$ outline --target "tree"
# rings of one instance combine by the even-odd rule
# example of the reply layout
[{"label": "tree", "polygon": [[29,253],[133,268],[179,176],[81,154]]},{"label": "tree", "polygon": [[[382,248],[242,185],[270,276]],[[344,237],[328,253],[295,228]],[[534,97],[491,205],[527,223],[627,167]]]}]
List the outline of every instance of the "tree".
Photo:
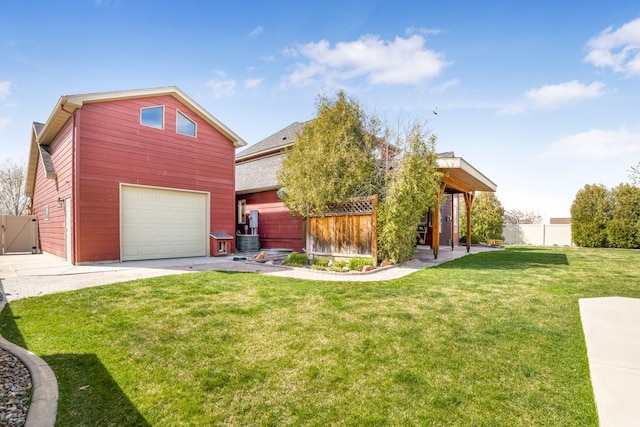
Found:
[{"label": "tree", "polygon": [[621,184],[611,191],[612,206],[610,219],[606,225],[606,233],[608,245],[617,248],[636,249],[640,248],[640,187],[627,184]]},{"label": "tree", "polygon": [[543,220],[542,216],[538,212],[534,213],[533,211],[514,209],[510,209],[505,212],[504,222],[512,224],[541,224]]},{"label": "tree", "polygon": [[442,177],[442,173],[438,171],[437,156],[435,149],[436,136],[428,134],[423,125],[417,124],[411,125],[403,140],[398,140],[396,145],[404,148],[399,160],[398,167],[389,173],[387,186],[378,210],[378,243],[379,257],[397,263],[405,262],[411,258],[415,252],[416,244],[416,230],[428,208],[436,204],[436,198]]},{"label": "tree", "polygon": [[0,214],[7,215],[24,215],[28,203],[28,199],[24,194],[24,189],[26,173],[26,169],[24,165],[19,165],[10,160],[6,160],[0,167]]},{"label": "tree", "polygon": [[344,202],[362,193],[363,189],[371,185],[371,179],[375,174],[374,137],[368,129],[369,123],[367,117],[357,101],[346,96],[341,90],[335,99],[320,98],[317,107],[317,117],[304,126],[294,145],[286,151],[278,177],[282,189],[280,193],[282,200],[292,213],[304,216],[323,215],[329,205]]},{"label": "tree", "polygon": [[[505,215],[505,210],[494,192],[478,192],[473,202],[471,212],[471,235],[472,243],[477,243],[491,239],[496,239],[501,240],[503,231],[503,222]],[[466,210],[461,210],[460,219],[460,224],[466,224]],[[460,235],[466,239],[466,227],[460,227],[461,232]]]},{"label": "tree", "polygon": [[572,241],[579,246],[588,247],[607,247],[607,234],[606,230],[607,224],[611,217],[612,200],[610,191],[604,186],[597,183],[592,185],[587,185],[578,191],[571,207],[572,227]]}]

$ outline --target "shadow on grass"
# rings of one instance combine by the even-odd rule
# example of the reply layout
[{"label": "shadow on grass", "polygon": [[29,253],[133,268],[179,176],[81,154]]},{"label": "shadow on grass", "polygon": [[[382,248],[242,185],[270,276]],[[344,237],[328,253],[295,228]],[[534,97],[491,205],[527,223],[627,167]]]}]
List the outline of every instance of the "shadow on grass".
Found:
[{"label": "shadow on grass", "polygon": [[54,372],[58,381],[59,395],[57,422],[61,425],[101,425],[134,426],[150,426],[102,364],[96,354],[58,354],[41,357],[47,362]]},{"label": "shadow on grass", "polygon": [[4,308],[0,314],[0,334],[7,340],[11,342],[16,345],[26,349],[26,344],[24,338],[21,333],[15,321],[16,317],[14,315],[12,311],[9,303],[7,303]]},{"label": "shadow on grass", "polygon": [[[57,379],[59,395],[57,418],[57,425],[86,425],[151,426],[149,424],[125,394],[100,361],[95,354],[57,354],[46,356],[39,355],[52,369]],[[28,349],[25,341],[15,321],[17,319],[11,309],[10,304],[6,304],[0,315],[0,333],[7,340],[23,348]]]},{"label": "shadow on grass", "polygon": [[555,252],[545,248],[517,247],[511,247],[504,250],[479,253],[473,256],[466,256],[453,261],[439,265],[437,268],[446,269],[495,269],[514,270],[559,265],[569,265],[568,259],[564,253]]}]

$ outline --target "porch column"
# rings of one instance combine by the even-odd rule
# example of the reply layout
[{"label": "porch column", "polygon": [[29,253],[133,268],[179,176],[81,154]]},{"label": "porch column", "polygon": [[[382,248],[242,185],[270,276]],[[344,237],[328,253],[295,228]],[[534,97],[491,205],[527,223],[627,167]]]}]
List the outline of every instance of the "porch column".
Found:
[{"label": "porch column", "polygon": [[466,240],[467,252],[470,253],[471,241],[471,213],[474,195],[474,192],[464,192],[464,196],[466,208]]},{"label": "porch column", "polygon": [[436,201],[436,205],[434,208],[432,220],[433,221],[433,225],[432,229],[433,233],[432,238],[432,242],[434,258],[437,259],[439,251],[440,241],[440,219],[441,199],[445,189],[445,183],[441,183],[441,186],[437,194]]},{"label": "porch column", "polygon": [[450,219],[451,217],[450,226],[450,232],[451,248],[453,252],[455,244],[454,241],[454,229],[455,229],[454,225],[457,221],[457,218],[455,217],[454,206],[455,205],[454,200],[454,196],[458,196],[452,193],[451,196],[451,204],[450,213],[451,211]]}]

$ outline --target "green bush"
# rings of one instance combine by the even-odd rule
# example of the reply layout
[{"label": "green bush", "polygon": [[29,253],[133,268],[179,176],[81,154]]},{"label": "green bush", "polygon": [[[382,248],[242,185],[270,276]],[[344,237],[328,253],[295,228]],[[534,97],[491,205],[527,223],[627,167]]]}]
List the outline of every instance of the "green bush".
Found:
[{"label": "green bush", "polygon": [[312,266],[323,267],[328,267],[329,265],[330,259],[325,257],[314,257],[312,261]]},{"label": "green bush", "polygon": [[350,259],[348,264],[349,270],[354,270],[361,271],[362,269],[365,265],[369,265],[373,266],[374,265],[373,258],[354,258]]},{"label": "green bush", "polygon": [[332,267],[340,268],[344,268],[347,267],[347,261],[345,260],[334,260],[332,264]]},{"label": "green bush", "polygon": [[286,256],[288,257],[284,259],[283,264],[289,266],[306,266],[307,264],[307,255],[303,253],[298,253],[294,252]]}]

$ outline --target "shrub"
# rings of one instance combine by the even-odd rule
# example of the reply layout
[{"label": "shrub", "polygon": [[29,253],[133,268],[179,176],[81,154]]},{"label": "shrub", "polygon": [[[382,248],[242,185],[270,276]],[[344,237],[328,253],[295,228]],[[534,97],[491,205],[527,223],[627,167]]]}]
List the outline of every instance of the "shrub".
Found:
[{"label": "shrub", "polygon": [[353,258],[349,260],[349,265],[348,263],[349,270],[354,270],[361,271],[364,266],[367,265],[374,265],[373,260],[373,258]]},{"label": "shrub", "polygon": [[314,257],[312,261],[312,266],[324,267],[328,267],[329,265],[330,259],[325,257]]},{"label": "shrub", "polygon": [[345,268],[347,265],[347,261],[345,260],[334,260],[332,264],[332,267],[341,268]]},{"label": "shrub", "polygon": [[284,259],[283,264],[289,266],[306,266],[307,262],[307,258],[306,254],[294,252],[290,254]]}]

